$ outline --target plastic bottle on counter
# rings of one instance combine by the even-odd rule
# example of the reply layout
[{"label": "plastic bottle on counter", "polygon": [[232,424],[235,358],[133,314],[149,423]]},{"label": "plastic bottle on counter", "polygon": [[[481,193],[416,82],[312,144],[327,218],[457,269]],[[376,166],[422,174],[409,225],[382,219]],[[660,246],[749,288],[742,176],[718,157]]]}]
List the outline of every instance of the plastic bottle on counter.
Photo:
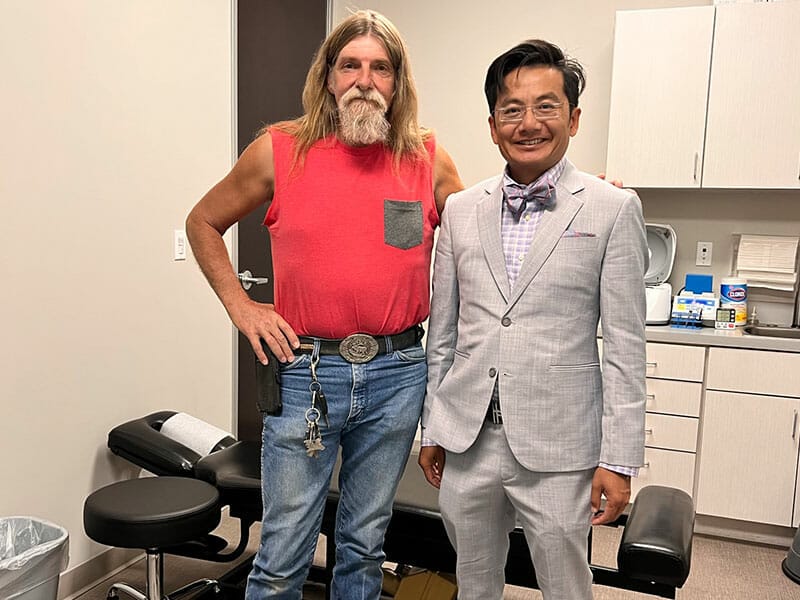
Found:
[{"label": "plastic bottle on counter", "polygon": [[730,277],[721,279],[720,288],[720,308],[735,309],[735,326],[743,326],[747,324],[747,279]]}]

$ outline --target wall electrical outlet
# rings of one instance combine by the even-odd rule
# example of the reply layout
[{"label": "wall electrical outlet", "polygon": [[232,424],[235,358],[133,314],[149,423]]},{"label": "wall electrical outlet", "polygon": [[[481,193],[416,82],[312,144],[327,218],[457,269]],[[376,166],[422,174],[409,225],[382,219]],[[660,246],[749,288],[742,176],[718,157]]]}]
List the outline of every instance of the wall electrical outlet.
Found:
[{"label": "wall electrical outlet", "polygon": [[696,260],[696,266],[711,266],[712,262],[712,243],[709,242],[697,241]]},{"label": "wall electrical outlet", "polygon": [[181,229],[176,229],[174,232],[174,236],[173,240],[174,244],[173,253],[173,261],[181,261],[186,260],[187,254],[187,241],[185,231]]}]

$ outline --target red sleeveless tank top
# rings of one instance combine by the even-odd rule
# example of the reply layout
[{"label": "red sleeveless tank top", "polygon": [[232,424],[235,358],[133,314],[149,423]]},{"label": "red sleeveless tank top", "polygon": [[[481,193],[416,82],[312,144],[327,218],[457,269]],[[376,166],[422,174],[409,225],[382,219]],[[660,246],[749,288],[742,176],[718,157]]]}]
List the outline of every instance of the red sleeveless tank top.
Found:
[{"label": "red sleeveless tank top", "polygon": [[298,334],[336,339],[358,332],[376,335],[388,335],[400,332],[426,319],[429,312],[429,277],[434,228],[439,224],[433,193],[432,167],[435,148],[433,137],[425,144],[431,160],[405,159],[396,167],[391,153],[382,143],[360,148],[347,146],[334,137],[318,141],[310,149],[303,162],[291,167],[295,141],[289,134],[271,128],[275,176],[274,196],[263,221],[269,230],[271,239],[276,309]]}]

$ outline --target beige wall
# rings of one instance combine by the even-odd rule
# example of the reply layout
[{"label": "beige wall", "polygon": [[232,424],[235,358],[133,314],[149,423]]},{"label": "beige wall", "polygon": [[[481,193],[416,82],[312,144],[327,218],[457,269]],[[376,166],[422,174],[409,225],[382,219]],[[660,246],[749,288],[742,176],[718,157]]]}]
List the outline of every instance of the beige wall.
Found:
[{"label": "beige wall", "polygon": [[116,2],[101,0],[5,0],[0,3],[0,195],[0,264],[2,331],[0,353],[0,515],[35,515],[68,528],[72,569],[105,549],[83,536],[82,503],[88,492],[129,474],[123,460],[110,457],[105,445],[107,431],[119,422],[161,409],[184,410],[229,430],[232,426],[232,332],[226,316],[192,261],[172,261],[173,230],[180,228],[191,205],[230,167],[232,159],[232,80],[231,3],[225,0],[143,0]]},{"label": "beige wall", "polygon": [[[558,2],[532,2],[528,0],[433,2],[426,0],[333,0],[333,22],[341,20],[350,8],[371,8],[384,13],[398,26],[408,44],[420,96],[422,122],[436,130],[439,139],[453,157],[467,186],[499,172],[504,163],[490,139],[487,122],[488,111],[483,94],[484,72],[493,58],[514,44],[528,38],[539,37],[553,41],[582,62],[587,70],[587,88],[581,99],[582,113],[579,132],[570,145],[568,156],[580,169],[597,174],[605,170],[615,17],[616,10],[663,8],[714,4],[711,0],[565,0]],[[646,221],[670,223],[677,229],[678,251],[671,281],[676,289],[682,287],[686,272],[712,273],[716,280],[729,274],[732,233],[800,234],[800,191],[718,191],[640,190]],[[694,267],[696,241],[714,242],[712,267]],[[763,320],[786,321],[791,317],[787,306],[774,305],[758,310]]]},{"label": "beige wall", "polygon": [[333,21],[338,22],[353,8],[372,8],[388,16],[400,30],[408,45],[419,93],[422,123],[435,129],[442,143],[453,157],[466,184],[471,184],[497,173],[504,164],[489,135],[488,110],[483,92],[483,84],[487,67],[496,56],[520,41],[530,38],[544,38],[558,44],[569,54],[579,59],[587,70],[587,89],[581,98],[582,114],[579,134],[571,142],[569,156],[583,170],[600,173],[604,170],[606,152],[615,15],[615,10],[685,6],[713,3],[696,0],[563,0],[555,2],[533,2],[529,0],[434,2],[427,0],[332,0]]}]

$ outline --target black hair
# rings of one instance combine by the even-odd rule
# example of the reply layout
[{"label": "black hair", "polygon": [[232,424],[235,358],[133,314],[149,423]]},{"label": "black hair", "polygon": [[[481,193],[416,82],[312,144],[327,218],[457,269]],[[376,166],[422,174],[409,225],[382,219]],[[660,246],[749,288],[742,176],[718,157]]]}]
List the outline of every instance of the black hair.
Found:
[{"label": "black hair", "polygon": [[496,58],[488,69],[485,81],[484,89],[490,112],[494,111],[498,95],[505,90],[505,77],[511,72],[522,67],[533,67],[540,66],[554,68],[562,73],[564,82],[564,92],[567,97],[570,107],[570,112],[578,106],[578,99],[585,87],[586,80],[583,67],[577,61],[566,56],[558,46],[543,40],[534,39],[522,42]]}]

